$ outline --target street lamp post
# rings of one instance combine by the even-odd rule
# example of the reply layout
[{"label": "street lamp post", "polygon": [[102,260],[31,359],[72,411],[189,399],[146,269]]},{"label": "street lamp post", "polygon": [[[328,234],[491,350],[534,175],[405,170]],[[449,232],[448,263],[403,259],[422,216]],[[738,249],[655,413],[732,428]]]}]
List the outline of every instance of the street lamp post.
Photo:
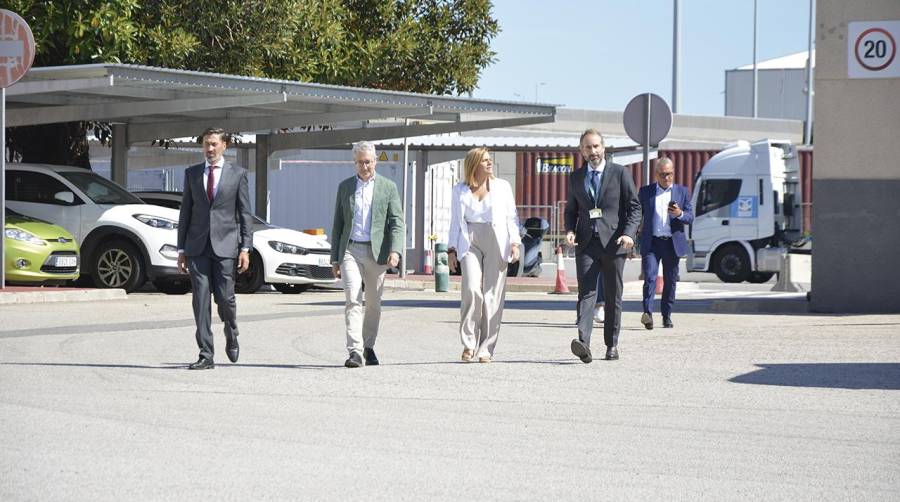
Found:
[{"label": "street lamp post", "polygon": [[546,84],[546,82],[539,82],[535,84],[535,103],[538,103],[538,91],[540,86],[545,86]]}]

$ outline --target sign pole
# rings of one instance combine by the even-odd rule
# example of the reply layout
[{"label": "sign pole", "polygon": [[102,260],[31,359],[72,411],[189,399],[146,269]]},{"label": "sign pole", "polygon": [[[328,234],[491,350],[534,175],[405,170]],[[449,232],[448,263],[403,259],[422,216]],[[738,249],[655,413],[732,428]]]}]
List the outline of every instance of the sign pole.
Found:
[{"label": "sign pole", "polygon": [[648,186],[650,178],[649,152],[650,142],[651,107],[651,93],[646,93],[645,98],[644,131],[643,152],[643,166],[644,184]]},{"label": "sign pole", "polygon": [[6,88],[0,86],[0,207],[4,208],[0,214],[0,229],[3,229],[3,235],[0,239],[0,290],[5,289],[5,212],[5,164],[6,154],[5,131],[5,110]]}]

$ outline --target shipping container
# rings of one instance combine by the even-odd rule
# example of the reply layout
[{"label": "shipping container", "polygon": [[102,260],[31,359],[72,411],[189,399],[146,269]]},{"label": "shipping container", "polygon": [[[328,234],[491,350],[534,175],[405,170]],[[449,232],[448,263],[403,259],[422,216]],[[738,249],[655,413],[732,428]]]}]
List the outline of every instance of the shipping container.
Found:
[{"label": "shipping container", "polygon": [[[522,207],[555,208],[558,228],[564,228],[562,212],[564,208],[567,194],[566,177],[573,169],[582,165],[584,159],[577,150],[562,151],[517,152],[516,184],[516,202]],[[675,182],[686,186],[693,190],[698,173],[711,157],[721,150],[701,149],[703,150],[660,150],[658,156],[671,158],[675,166]],[[804,231],[811,231],[813,149],[800,149],[801,182],[804,204]],[[634,163],[627,166],[637,186],[644,186],[642,163]],[[549,219],[548,212],[541,211],[539,215]],[[651,171],[655,169],[656,159],[651,161]],[[526,211],[524,217],[529,215]]]}]

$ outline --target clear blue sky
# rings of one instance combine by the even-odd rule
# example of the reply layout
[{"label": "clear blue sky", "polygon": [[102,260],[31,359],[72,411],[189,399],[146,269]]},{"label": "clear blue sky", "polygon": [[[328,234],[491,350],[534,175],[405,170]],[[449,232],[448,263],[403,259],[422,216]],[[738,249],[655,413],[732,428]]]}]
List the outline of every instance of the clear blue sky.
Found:
[{"label": "clear blue sky", "polygon": [[[538,101],[570,107],[604,110],[622,110],[634,95],[649,91],[658,94],[671,104],[672,80],[672,34],[673,0],[495,0],[493,12],[503,31],[491,42],[497,61],[483,72],[473,97],[529,101],[535,101],[535,85],[544,81],[538,88]],[[752,63],[753,0],[681,0],[681,113],[696,115],[723,115],[725,70]],[[807,50],[809,0],[758,0],[758,61]]]}]

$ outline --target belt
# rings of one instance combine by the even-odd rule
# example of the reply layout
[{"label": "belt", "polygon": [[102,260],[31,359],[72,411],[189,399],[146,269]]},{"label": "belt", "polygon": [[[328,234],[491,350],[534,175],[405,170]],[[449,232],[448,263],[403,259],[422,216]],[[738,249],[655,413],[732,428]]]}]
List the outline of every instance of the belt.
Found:
[{"label": "belt", "polygon": [[671,238],[671,236],[653,236],[654,239],[666,240],[670,240]]},{"label": "belt", "polygon": [[359,244],[370,245],[371,243],[371,241],[357,241],[350,239],[349,242],[351,244]]}]

